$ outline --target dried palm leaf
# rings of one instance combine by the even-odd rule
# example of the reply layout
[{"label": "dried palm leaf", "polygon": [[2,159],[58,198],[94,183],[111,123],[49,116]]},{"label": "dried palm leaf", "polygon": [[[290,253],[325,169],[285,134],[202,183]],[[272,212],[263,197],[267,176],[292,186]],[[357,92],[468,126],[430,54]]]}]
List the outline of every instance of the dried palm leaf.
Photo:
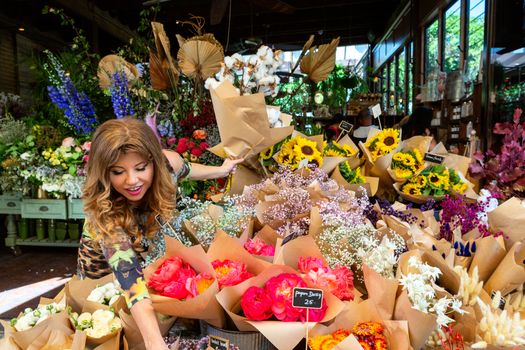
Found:
[{"label": "dried palm leaf", "polygon": [[295,73],[294,72],[297,68],[303,57],[307,51],[311,46],[313,43],[315,36],[312,34],[304,45],[302,51],[297,60],[296,63],[291,71],[291,73]]},{"label": "dried palm leaf", "polygon": [[339,37],[332,40],[330,44],[326,44],[311,48],[301,61],[300,66],[302,72],[308,75],[309,79],[316,83],[325,80],[334,68],[335,66],[335,59],[336,49],[339,43],[340,39]]},{"label": "dried palm leaf", "polygon": [[162,23],[156,22],[151,22],[152,27],[157,51],[157,56],[161,61],[163,66],[169,69],[171,75],[177,78],[179,74],[175,66],[173,58],[170,52],[170,42],[164,30]]},{"label": "dried palm leaf", "polygon": [[117,55],[107,55],[100,60],[98,67],[97,75],[99,79],[99,86],[104,89],[111,87],[111,82],[113,75],[117,72],[125,72],[128,82],[131,82],[139,78],[139,73],[136,67],[119,56]]},{"label": "dried palm leaf", "polygon": [[154,90],[165,90],[169,88],[171,84],[167,69],[164,68],[161,61],[157,55],[151,50],[150,51],[149,61],[150,73],[151,84]]},{"label": "dried palm leaf", "polygon": [[224,55],[222,47],[213,37],[213,35],[209,34],[203,39],[192,38],[185,41],[180,48],[177,55],[178,64],[183,74],[191,78],[195,78],[204,80],[212,76],[218,72],[224,59]]}]

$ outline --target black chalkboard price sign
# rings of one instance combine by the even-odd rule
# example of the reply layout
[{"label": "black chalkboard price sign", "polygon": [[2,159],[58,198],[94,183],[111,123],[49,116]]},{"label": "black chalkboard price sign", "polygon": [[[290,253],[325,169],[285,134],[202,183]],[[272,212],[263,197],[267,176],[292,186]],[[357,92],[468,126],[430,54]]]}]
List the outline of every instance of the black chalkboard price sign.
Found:
[{"label": "black chalkboard price sign", "polygon": [[348,133],[353,129],[353,124],[350,123],[346,121],[341,121],[339,125],[339,129],[340,129]]},{"label": "black chalkboard price sign", "polygon": [[207,350],[229,350],[230,348],[230,344],[229,340],[220,337],[209,335],[209,339],[208,348]]},{"label": "black chalkboard price sign", "polygon": [[424,158],[425,161],[428,161],[433,163],[442,164],[444,160],[445,157],[440,155],[429,153],[425,153]]},{"label": "black chalkboard price sign", "polygon": [[295,287],[293,290],[293,298],[292,303],[293,307],[300,308],[307,308],[318,309],[322,308],[323,295],[323,291],[319,289],[303,288]]}]

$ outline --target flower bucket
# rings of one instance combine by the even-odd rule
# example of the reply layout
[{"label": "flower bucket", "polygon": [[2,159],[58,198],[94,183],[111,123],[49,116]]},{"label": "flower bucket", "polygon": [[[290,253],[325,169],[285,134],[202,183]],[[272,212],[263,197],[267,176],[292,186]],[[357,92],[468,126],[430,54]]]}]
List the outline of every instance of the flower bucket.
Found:
[{"label": "flower bucket", "polygon": [[247,349],[270,350],[276,350],[277,348],[259,332],[254,332],[250,331],[244,332],[227,330],[218,328],[211,325],[204,321],[201,321],[201,331],[204,335],[208,335],[215,336],[229,340],[229,341],[240,349]]},{"label": "flower bucket", "polygon": [[18,237],[21,239],[27,239],[29,236],[29,228],[28,219],[20,219],[20,221],[18,221],[17,230],[18,228]]},{"label": "flower bucket", "polygon": [[56,239],[61,241],[65,240],[65,238],[67,235],[67,226],[66,222],[57,222],[55,231]]},{"label": "flower bucket", "polygon": [[46,234],[45,231],[45,227],[43,219],[37,219],[36,226],[36,236],[38,240],[42,240],[45,239]]},{"label": "flower bucket", "polygon": [[75,241],[79,240],[79,224],[74,222],[68,222],[68,230],[69,236],[71,240]]}]

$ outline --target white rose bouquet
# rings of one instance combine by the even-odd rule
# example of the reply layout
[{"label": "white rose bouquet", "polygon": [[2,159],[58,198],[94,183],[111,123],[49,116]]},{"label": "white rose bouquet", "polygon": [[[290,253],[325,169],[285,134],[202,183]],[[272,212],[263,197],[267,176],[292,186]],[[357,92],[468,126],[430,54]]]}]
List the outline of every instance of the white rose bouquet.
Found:
[{"label": "white rose bouquet", "polygon": [[30,308],[26,308],[21,316],[14,318],[10,321],[11,326],[12,326],[19,332],[27,330],[37,325],[50,317],[54,314],[61,312],[65,309],[65,302],[58,303],[54,302],[47,305],[40,306],[34,310]]},{"label": "white rose bouquet", "polygon": [[85,332],[88,337],[97,339],[102,338],[115,333],[120,330],[122,326],[120,318],[116,317],[114,312],[110,310],[105,310],[99,309],[92,313],[86,312],[79,314],[75,312],[70,312],[70,319],[75,328]]},{"label": "white rose bouquet", "polygon": [[103,285],[97,285],[97,288],[93,289],[87,298],[87,300],[109,306],[116,302],[123,293],[117,281],[113,282],[110,282]]}]

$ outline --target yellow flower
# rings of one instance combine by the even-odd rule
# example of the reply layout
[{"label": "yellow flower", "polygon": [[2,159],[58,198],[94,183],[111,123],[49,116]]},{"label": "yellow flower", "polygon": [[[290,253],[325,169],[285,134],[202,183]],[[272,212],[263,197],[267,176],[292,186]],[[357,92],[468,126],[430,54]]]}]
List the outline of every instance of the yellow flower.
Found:
[{"label": "yellow flower", "polygon": [[320,154],[316,147],[317,147],[317,143],[314,141],[309,140],[301,137],[297,137],[297,143],[293,148],[293,149],[295,153],[300,159],[307,158],[312,161],[316,156]]},{"label": "yellow flower", "polygon": [[443,184],[443,178],[439,174],[432,172],[428,175],[428,182],[431,187],[436,188],[440,188]]},{"label": "yellow flower", "polygon": [[283,144],[279,153],[278,158],[278,162],[284,164],[292,164],[292,163],[294,159],[294,146],[296,145],[296,141],[297,140],[293,139]]},{"label": "yellow flower", "polygon": [[410,183],[406,183],[402,188],[402,192],[407,194],[414,195],[421,195],[421,191],[417,184],[412,183],[408,182]]},{"label": "yellow flower", "polygon": [[422,176],[418,176],[414,179],[413,183],[416,183],[420,188],[424,188],[427,184],[427,179],[426,177],[421,175]]},{"label": "yellow flower", "polygon": [[309,160],[309,164],[313,164],[317,166],[319,169],[322,166],[323,162],[323,158],[318,151],[317,153],[313,158]]},{"label": "yellow flower", "polygon": [[402,152],[398,152],[394,154],[392,159],[393,161],[402,162],[404,158],[404,154]]},{"label": "yellow flower", "polygon": [[347,157],[351,157],[357,154],[357,150],[356,150],[352,147],[348,145],[345,144],[341,146],[341,147],[345,153],[346,158]]},{"label": "yellow flower", "polygon": [[331,157],[344,157],[345,155],[341,152],[335,149],[326,149],[324,153],[324,156]]},{"label": "yellow flower", "polygon": [[266,160],[271,159],[274,154],[274,146],[272,146],[261,152],[260,153],[259,155],[261,159]]},{"label": "yellow flower", "polygon": [[449,190],[450,186],[450,183],[448,174],[440,176],[442,184],[444,190]]},{"label": "yellow flower", "polygon": [[410,167],[415,165],[415,159],[409,154],[404,154],[403,160],[403,164],[406,166]]},{"label": "yellow flower", "polygon": [[388,152],[396,148],[397,147],[400,140],[399,134],[399,130],[388,128],[390,129],[385,129],[376,135],[378,142],[385,146],[384,147],[384,148],[389,150]]},{"label": "yellow flower", "polygon": [[423,157],[421,153],[418,149],[413,149],[413,151],[415,155],[416,159],[416,163],[420,166],[422,166],[424,162]]},{"label": "yellow flower", "polygon": [[394,168],[394,173],[397,178],[402,178],[404,179],[409,178],[413,174],[411,170],[400,168],[396,168],[395,170]]},{"label": "yellow flower", "polygon": [[460,183],[453,185],[452,189],[454,190],[452,191],[462,194],[466,191],[468,187],[466,183],[460,182]]}]

